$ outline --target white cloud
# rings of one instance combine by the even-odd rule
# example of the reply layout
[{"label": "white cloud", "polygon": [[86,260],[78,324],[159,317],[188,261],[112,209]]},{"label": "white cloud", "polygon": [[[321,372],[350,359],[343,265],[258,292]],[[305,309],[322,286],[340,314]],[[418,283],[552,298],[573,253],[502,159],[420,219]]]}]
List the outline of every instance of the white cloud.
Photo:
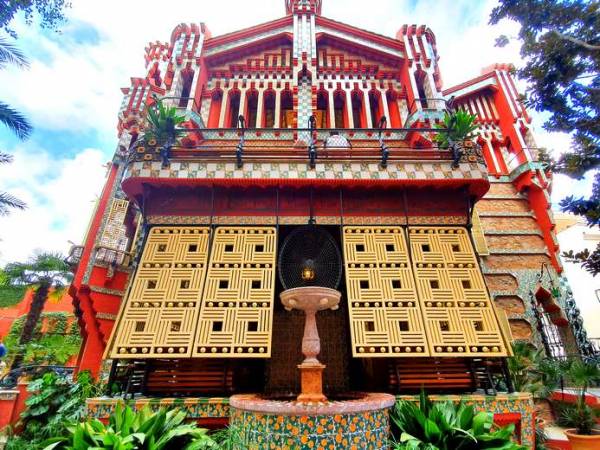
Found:
[{"label": "white cloud", "polygon": [[50,154],[41,149],[31,150],[20,147],[12,150],[15,157],[13,164],[0,167],[0,191],[7,190],[27,202],[28,208],[24,211],[13,211],[9,217],[0,217],[0,264],[12,261],[24,260],[37,249],[44,250],[66,252],[69,247],[68,241],[80,242],[86,230],[96,198],[102,187],[106,171],[102,165],[106,158],[100,150],[88,148],[81,151],[74,158],[64,159],[53,159]]},{"label": "white cloud", "polygon": [[[31,117],[36,127],[59,131],[80,131],[108,142],[116,136],[116,116],[121,100],[120,88],[129,86],[129,77],[144,76],[144,47],[151,41],[168,41],[175,25],[182,22],[204,22],[215,36],[281,17],[284,13],[284,0],[227,0],[220,2],[204,0],[172,0],[168,2],[153,0],[73,0],[73,8],[68,11],[69,20],[60,36],[50,36],[33,27],[15,23],[24,50],[30,49],[31,69],[27,71],[12,69],[0,72],[1,97]],[[0,168],[0,189],[6,189],[28,201],[29,209],[24,212],[15,212],[8,218],[0,218],[0,260],[24,259],[35,248],[65,250],[67,239],[79,241],[87,225],[94,195],[102,188],[103,170],[100,163],[110,158],[107,150],[93,149],[98,142],[73,142],[73,147],[84,149],[74,158],[55,159],[43,149],[17,148],[15,164]],[[403,24],[427,24],[436,34],[442,76],[446,88],[478,75],[483,67],[498,62],[522,63],[517,42],[501,49],[494,47],[494,39],[501,34],[515,35],[516,25],[506,22],[494,27],[487,25],[489,14],[496,0],[418,0],[376,0],[366,5],[364,0],[324,0],[324,16],[382,34],[394,37]],[[538,125],[538,144],[560,152],[568,147],[568,136],[545,133]],[[555,202],[575,188],[589,190],[590,184],[577,184],[556,176],[553,198]],[[95,29],[92,39],[78,39],[87,24]],[[543,123],[543,117],[532,112],[536,125]]]}]

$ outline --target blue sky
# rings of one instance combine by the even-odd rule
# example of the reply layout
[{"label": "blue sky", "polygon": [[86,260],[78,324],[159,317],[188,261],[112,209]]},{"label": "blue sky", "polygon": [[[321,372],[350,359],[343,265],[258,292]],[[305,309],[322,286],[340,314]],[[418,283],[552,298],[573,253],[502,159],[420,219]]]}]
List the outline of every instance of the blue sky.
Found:
[{"label": "blue sky", "polygon": [[[28,202],[29,208],[0,219],[0,263],[24,259],[38,248],[66,252],[70,241],[81,242],[106,172],[105,163],[109,161],[116,145],[116,118],[121,99],[120,88],[128,86],[130,77],[144,75],[143,50],[148,41],[167,41],[173,28],[180,22],[205,22],[214,36],[280,17],[284,14],[284,0],[263,0],[251,2],[246,0],[179,0],[163,1],[72,0],[73,8],[68,11],[69,20],[58,34],[35,26],[27,27],[19,19],[13,26],[19,34],[18,44],[30,59],[31,69],[24,71],[13,68],[0,72],[0,98],[27,114],[36,129],[29,141],[20,142],[5,129],[0,127],[0,148],[15,155],[15,163],[0,168],[0,191],[7,190]],[[500,49],[493,47],[495,36],[515,33],[514,24],[505,23],[493,28],[486,24],[495,0],[358,0],[324,0],[323,12],[325,16],[393,37],[404,23],[427,24],[436,34],[444,85],[448,87],[479,74],[482,67],[497,62],[521,63],[517,45]],[[569,136],[545,133],[541,130],[542,116],[533,115],[538,129],[538,145],[563,152],[569,145]],[[575,183],[563,177],[556,177],[553,198],[555,202],[569,193],[583,194],[590,189],[590,182]]]}]

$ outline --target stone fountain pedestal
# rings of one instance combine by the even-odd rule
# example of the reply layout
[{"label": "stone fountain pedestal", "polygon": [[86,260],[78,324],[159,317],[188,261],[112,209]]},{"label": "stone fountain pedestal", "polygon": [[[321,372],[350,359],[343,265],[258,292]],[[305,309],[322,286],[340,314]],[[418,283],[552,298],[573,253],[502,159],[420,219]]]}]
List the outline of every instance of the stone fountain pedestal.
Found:
[{"label": "stone fountain pedestal", "polygon": [[332,309],[338,309],[341,293],[330,288],[312,287],[302,287],[286,290],[279,295],[286,310],[298,309],[305,312],[305,324],[302,345],[302,352],[305,358],[303,362],[298,365],[301,375],[301,392],[297,398],[297,402],[323,402],[327,400],[322,389],[322,375],[325,365],[319,362],[317,357],[320,352],[320,341],[316,321],[316,313],[321,310]]},{"label": "stone fountain pedestal", "polygon": [[321,448],[359,448],[371,450],[388,448],[389,426],[389,410],[395,402],[395,397],[389,394],[375,393],[356,394],[344,400],[328,400],[323,391],[322,373],[325,366],[316,358],[320,352],[320,342],[316,321],[317,311],[338,308],[341,295],[337,290],[320,287],[301,287],[284,291],[279,295],[286,310],[298,309],[305,312],[305,324],[302,345],[302,352],[305,358],[298,366],[301,374],[301,392],[294,401],[271,400],[255,394],[235,395],[230,398],[230,427],[238,436],[241,443],[238,448],[264,450],[275,448],[292,448],[302,450]]}]

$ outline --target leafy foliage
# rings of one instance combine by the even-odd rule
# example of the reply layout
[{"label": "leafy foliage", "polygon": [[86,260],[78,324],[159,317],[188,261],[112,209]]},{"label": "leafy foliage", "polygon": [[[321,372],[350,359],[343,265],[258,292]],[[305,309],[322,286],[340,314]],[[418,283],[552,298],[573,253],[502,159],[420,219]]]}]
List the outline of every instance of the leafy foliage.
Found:
[{"label": "leafy foliage", "polygon": [[[6,192],[0,192],[0,216],[8,215],[10,209],[23,209],[27,206],[25,203],[12,195]],[[12,162],[12,156],[4,153],[0,153],[0,164],[8,163]],[[2,104],[0,101],[0,121],[2,121]]]},{"label": "leafy foliage", "polygon": [[8,26],[18,13],[23,13],[27,24],[31,24],[35,15],[39,16],[41,28],[56,30],[58,26],[65,22],[65,10],[71,6],[70,2],[63,0],[0,0],[0,27],[15,39],[17,36],[16,32]]},{"label": "leafy foliage", "polygon": [[514,430],[514,425],[496,430],[493,421],[493,414],[486,412],[476,413],[473,406],[468,406],[462,403],[445,402],[433,403],[428,399],[423,391],[418,405],[410,401],[398,401],[391,415],[392,422],[397,428],[400,435],[394,450],[474,450],[478,449],[519,450],[527,448],[512,442],[511,437]]},{"label": "leafy foliage", "polygon": [[[47,365],[64,365],[72,357],[78,353],[81,343],[81,339],[77,322],[72,314],[61,312],[42,313],[34,332],[33,339],[20,348],[18,343],[25,321],[23,316],[14,321],[4,343],[7,347],[9,358],[16,354],[23,354],[23,360],[24,364]],[[42,332],[42,324],[46,324],[44,332]]]},{"label": "leafy foliage", "polygon": [[[593,0],[501,0],[499,5],[492,11],[490,23],[495,24],[504,19],[514,20],[520,25],[519,38],[522,44],[520,51],[526,65],[516,73],[527,82],[528,87],[526,104],[536,110],[550,112],[550,117],[544,126],[549,130],[572,133],[573,141],[572,148],[561,156],[553,165],[553,169],[579,179],[587,172],[600,168],[600,1]],[[587,198],[566,197],[560,204],[564,211],[584,216],[590,225],[598,225],[600,221],[600,173],[596,173],[592,194]],[[600,245],[591,254],[579,254],[579,262],[588,262],[583,266],[594,275],[600,273]],[[496,43],[502,45],[509,41],[504,35]]]},{"label": "leafy foliage", "polygon": [[536,398],[547,398],[550,393],[559,385],[562,372],[568,368],[569,361],[563,362],[547,358],[544,351],[535,347],[531,343],[518,341],[512,344],[514,356],[508,358],[508,365],[514,387],[517,392],[531,392]]},{"label": "leafy foliage", "polygon": [[451,113],[446,112],[441,124],[437,124],[436,127],[440,129],[447,129],[447,132],[441,132],[435,135],[435,140],[441,148],[450,148],[454,142],[462,141],[472,137],[473,133],[477,128],[477,125],[475,124],[476,116],[470,114],[463,110],[458,110]]},{"label": "leafy foliage", "polygon": [[144,135],[146,142],[153,140],[162,145],[170,139],[173,139],[173,144],[176,140],[175,135],[175,130],[178,125],[185,121],[185,117],[178,114],[177,108],[173,106],[165,106],[161,99],[155,98],[155,104],[147,109],[147,113],[148,127]]},{"label": "leafy foliage", "polygon": [[178,410],[167,411],[163,409],[153,412],[147,407],[135,413],[130,407],[118,404],[114,413],[110,416],[108,426],[96,419],[86,421],[68,427],[66,435],[48,439],[46,450],[58,449],[81,450],[92,448],[99,449],[140,450],[165,450],[169,449],[186,450],[217,449],[217,443],[207,435],[206,430],[197,428],[195,424],[184,424],[186,413]]},{"label": "leafy foliage", "polygon": [[0,308],[5,308],[13,306],[19,304],[23,299],[26,290],[26,286],[3,286],[0,280]]},{"label": "leafy foliage", "polygon": [[570,422],[572,426],[576,428],[578,434],[586,435],[590,435],[596,426],[594,411],[585,402],[585,396],[590,385],[600,382],[600,369],[597,364],[587,363],[576,359],[570,366],[566,374],[566,378],[569,386],[577,389],[579,393],[579,397],[573,408],[566,409],[561,415],[561,419],[565,422]]},{"label": "leafy foliage", "polygon": [[81,420],[85,413],[85,399],[100,393],[100,387],[95,385],[89,372],[80,372],[75,382],[63,376],[59,376],[52,372],[47,372],[41,377],[31,382],[27,389],[32,393],[26,402],[26,408],[21,417],[20,425],[22,429],[19,435],[12,435],[7,442],[6,450],[36,450],[44,447],[44,442],[51,437],[67,433],[67,426],[72,422]]}]

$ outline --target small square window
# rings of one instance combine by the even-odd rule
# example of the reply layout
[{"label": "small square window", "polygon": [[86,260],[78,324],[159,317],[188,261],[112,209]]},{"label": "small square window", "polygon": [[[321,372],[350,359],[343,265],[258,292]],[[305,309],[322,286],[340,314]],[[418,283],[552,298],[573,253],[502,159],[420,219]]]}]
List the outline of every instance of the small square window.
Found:
[{"label": "small square window", "polygon": [[175,332],[179,332],[181,329],[181,321],[173,321],[175,322],[171,322],[170,331]]},{"label": "small square window", "polygon": [[401,289],[402,287],[402,285],[401,280],[392,280],[392,285],[393,289]]},{"label": "small square window", "polygon": [[445,321],[440,321],[439,323],[440,329],[442,332],[446,332],[450,331],[449,326],[449,322]]},{"label": "small square window", "polygon": [[212,324],[212,331],[215,332],[221,332],[223,329],[223,322],[221,321],[214,321]]},{"label": "small square window", "polygon": [[180,288],[183,289],[189,289],[190,285],[190,280],[181,280],[180,283]]},{"label": "small square window", "polygon": [[410,331],[409,322],[407,321],[400,321],[399,323],[398,321],[399,329],[402,332],[406,332]]},{"label": "small square window", "polygon": [[148,280],[147,283],[147,289],[155,289],[157,286],[157,281],[155,280]]},{"label": "small square window", "polygon": [[365,331],[370,332],[374,332],[375,330],[375,323],[372,321],[368,321],[364,323],[365,329]]},{"label": "small square window", "polygon": [[157,252],[165,252],[167,248],[167,245],[165,244],[159,244],[157,248]]},{"label": "small square window", "polygon": [[225,244],[224,251],[227,252],[233,252],[234,248],[235,247],[231,244],[227,244],[226,246]]},{"label": "small square window", "polygon": [[363,289],[369,289],[369,281],[367,280],[360,280],[359,283],[360,288]]},{"label": "small square window", "polygon": [[471,284],[470,280],[462,280],[461,282],[463,289],[471,289]]},{"label": "small square window", "polygon": [[430,287],[433,289],[439,289],[439,281],[437,280],[430,280]]},{"label": "small square window", "polygon": [[431,250],[431,248],[429,244],[422,244],[422,251],[425,252],[430,252]]},{"label": "small square window", "polygon": [[228,280],[219,280],[219,285],[218,283],[219,289],[228,289],[229,285],[229,284]]},{"label": "small square window", "polygon": [[482,321],[474,321],[473,324],[475,331],[481,332],[486,330],[484,330],[484,325]]},{"label": "small square window", "polygon": [[359,252],[364,252],[365,250],[365,248],[364,244],[356,244],[356,251]]},{"label": "small square window", "polygon": [[460,252],[461,250],[460,251],[460,246],[457,244],[453,244],[452,247],[452,251],[455,252]]},{"label": "small square window", "polygon": [[264,245],[262,244],[256,244],[255,247],[255,251],[258,252],[264,252]]},{"label": "small square window", "polygon": [[256,321],[249,321],[247,325],[247,330],[250,332],[257,332],[258,330],[258,322]]},{"label": "small square window", "polygon": [[145,322],[139,321],[135,323],[135,331],[138,332],[143,332],[145,329]]},{"label": "small square window", "polygon": [[188,247],[188,251],[191,252],[197,252],[198,250],[198,246],[195,244],[190,244]]},{"label": "small square window", "polygon": [[260,289],[262,284],[261,281],[262,280],[252,280],[251,284],[251,288],[254,289]]},{"label": "small square window", "polygon": [[394,252],[395,250],[395,245],[393,244],[386,244],[385,247],[386,251],[389,252]]}]

